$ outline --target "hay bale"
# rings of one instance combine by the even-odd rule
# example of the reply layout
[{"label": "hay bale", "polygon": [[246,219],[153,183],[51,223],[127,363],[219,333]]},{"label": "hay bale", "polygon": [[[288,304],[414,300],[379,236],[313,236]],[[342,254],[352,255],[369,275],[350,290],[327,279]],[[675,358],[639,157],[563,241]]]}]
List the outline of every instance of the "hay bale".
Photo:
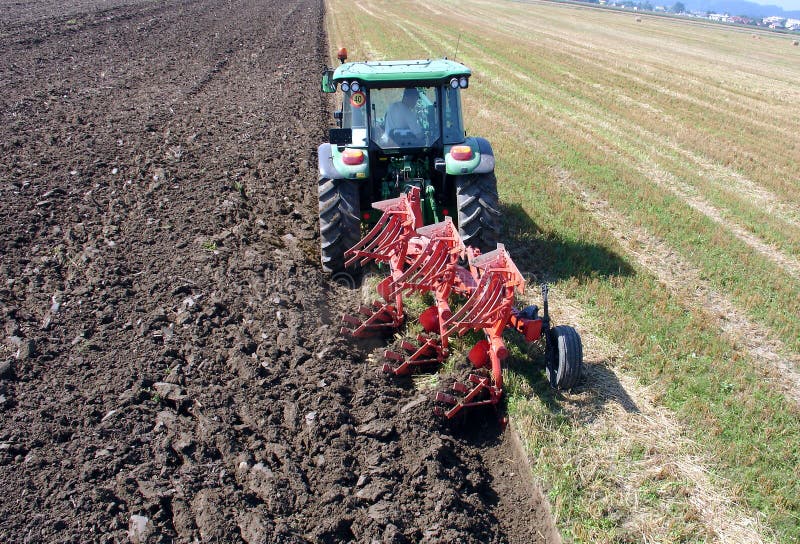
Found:
[{"label": "hay bale", "polygon": [[635,20],[637,22],[641,22],[642,20],[642,18],[637,16]]},{"label": "hay bale", "polygon": [[797,46],[800,45],[800,41],[796,40],[795,39],[792,43],[793,46]]}]

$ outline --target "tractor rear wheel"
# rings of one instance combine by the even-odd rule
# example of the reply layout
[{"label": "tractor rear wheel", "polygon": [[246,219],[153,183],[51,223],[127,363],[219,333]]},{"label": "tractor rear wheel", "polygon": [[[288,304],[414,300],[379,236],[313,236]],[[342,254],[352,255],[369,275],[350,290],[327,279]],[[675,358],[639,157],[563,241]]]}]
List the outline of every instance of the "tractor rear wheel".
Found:
[{"label": "tractor rear wheel", "polygon": [[497,190],[497,184],[494,172],[482,174],[472,174],[455,177],[456,194],[458,210],[458,223],[459,233],[466,245],[479,248],[483,253],[496,249],[499,234],[500,220],[499,200]]},{"label": "tractor rear wheel", "polygon": [[360,238],[360,205],[358,185],[353,180],[339,179],[335,180],[323,177],[319,179],[318,187],[321,249],[321,260],[323,269],[327,272],[335,273],[345,271],[345,260],[344,253],[358,242]]},{"label": "tractor rear wheel", "polygon": [[581,377],[583,359],[581,338],[573,327],[565,326],[556,326],[548,333],[546,349],[547,353],[547,374],[551,385],[557,389],[566,390],[570,389],[576,385]]}]

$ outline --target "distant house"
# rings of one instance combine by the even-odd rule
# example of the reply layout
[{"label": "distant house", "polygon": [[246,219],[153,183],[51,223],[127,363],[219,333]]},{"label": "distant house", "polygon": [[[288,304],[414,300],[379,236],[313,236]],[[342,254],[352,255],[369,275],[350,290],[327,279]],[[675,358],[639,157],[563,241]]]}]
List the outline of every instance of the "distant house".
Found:
[{"label": "distant house", "polygon": [[787,18],[784,24],[786,29],[787,29],[795,31],[800,31],[800,19]]},{"label": "distant house", "polygon": [[752,18],[743,16],[733,16],[730,18],[730,22],[747,25],[754,24],[755,22]]},{"label": "distant house", "polygon": [[731,22],[731,18],[729,15],[725,14],[709,13],[708,15],[708,19],[713,21],[724,22]]},{"label": "distant house", "polygon": [[764,25],[774,29],[780,28],[784,28],[785,23],[787,19],[782,17],[777,16],[765,17],[767,18],[761,19]]}]

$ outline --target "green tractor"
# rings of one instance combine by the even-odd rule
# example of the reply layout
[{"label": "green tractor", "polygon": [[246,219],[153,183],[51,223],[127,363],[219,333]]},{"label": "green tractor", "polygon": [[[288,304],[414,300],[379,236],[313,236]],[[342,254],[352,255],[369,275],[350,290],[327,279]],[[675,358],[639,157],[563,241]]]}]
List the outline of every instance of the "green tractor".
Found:
[{"label": "green tractor", "polygon": [[319,205],[322,267],[328,272],[337,273],[345,270],[344,253],[360,240],[363,226],[369,228],[379,220],[378,211],[371,209],[371,203],[396,197],[416,186],[421,190],[423,221],[426,225],[442,221],[445,216],[452,217],[465,244],[484,251],[496,249],[500,217],[492,147],[484,138],[466,137],[462,117],[460,93],[469,86],[471,71],[464,65],[447,59],[365,62],[346,62],[347,53],[343,48],[339,53],[340,67],[324,71],[321,91],[328,93],[342,92],[341,108],[334,112],[337,127],[330,130],[329,142],[319,146]]}]

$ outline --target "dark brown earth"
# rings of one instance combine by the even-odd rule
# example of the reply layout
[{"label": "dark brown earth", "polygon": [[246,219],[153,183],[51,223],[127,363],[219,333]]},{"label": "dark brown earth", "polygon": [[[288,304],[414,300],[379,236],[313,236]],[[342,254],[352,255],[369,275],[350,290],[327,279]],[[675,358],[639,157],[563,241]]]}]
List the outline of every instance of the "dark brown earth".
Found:
[{"label": "dark brown earth", "polygon": [[509,432],[501,434],[493,418],[477,419],[467,434],[443,425],[409,384],[384,377],[366,357],[367,349],[337,336],[336,317],[358,300],[358,293],[333,285],[317,266],[316,145],[325,138],[330,106],[317,90],[326,52],[321,1],[216,0],[21,2],[0,1],[0,242],[2,249],[0,297],[0,542],[534,542],[557,537]]}]

